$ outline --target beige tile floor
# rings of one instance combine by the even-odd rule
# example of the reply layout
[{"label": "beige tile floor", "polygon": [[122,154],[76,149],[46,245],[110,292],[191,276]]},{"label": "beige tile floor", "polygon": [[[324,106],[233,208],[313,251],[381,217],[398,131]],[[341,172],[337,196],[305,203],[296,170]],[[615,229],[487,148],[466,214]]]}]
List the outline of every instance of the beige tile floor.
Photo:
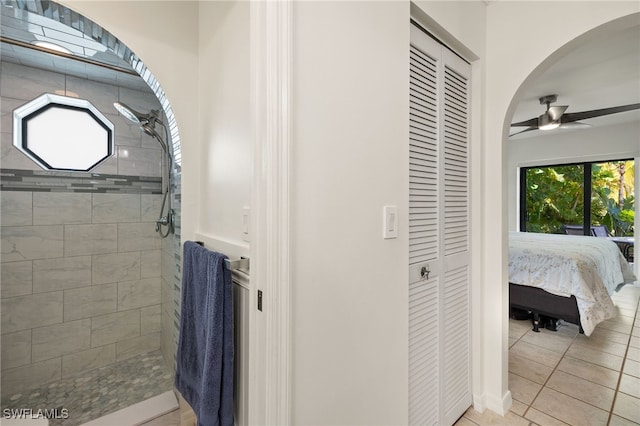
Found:
[{"label": "beige tile floor", "polygon": [[[579,334],[577,325],[565,324],[555,333],[544,329],[539,333],[532,332],[530,322],[510,320],[509,341],[509,383],[513,401],[512,410],[503,417],[487,410],[482,414],[471,408],[457,421],[456,426],[490,425],[527,426],[538,425],[609,426],[640,425],[640,317],[637,313],[640,296],[640,286],[627,285],[612,297],[619,313],[616,317],[599,325],[589,338]],[[141,426],[191,426],[195,424],[195,416],[186,402],[181,400],[180,409],[147,423]]]},{"label": "beige tile floor", "polygon": [[509,341],[509,385],[514,405],[504,418],[488,410],[481,414],[471,407],[455,425],[461,426],[476,425],[538,425],[543,426],[552,425],[597,426],[640,425],[640,318],[638,304],[640,297],[640,285],[636,284],[624,287],[612,296],[618,312],[616,317],[598,325],[590,337],[579,334],[577,325],[565,324],[556,332],[543,330],[539,334],[531,331],[530,322],[510,320]]}]

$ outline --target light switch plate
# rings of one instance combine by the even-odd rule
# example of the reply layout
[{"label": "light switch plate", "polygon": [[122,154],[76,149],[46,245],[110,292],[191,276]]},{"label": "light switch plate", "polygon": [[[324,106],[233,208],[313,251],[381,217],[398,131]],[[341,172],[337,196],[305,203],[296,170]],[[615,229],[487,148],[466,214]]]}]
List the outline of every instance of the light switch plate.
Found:
[{"label": "light switch plate", "polygon": [[397,206],[388,205],[383,207],[383,238],[385,239],[398,238],[398,210]]},{"label": "light switch plate", "polygon": [[242,236],[241,236],[243,241],[250,242],[250,208],[246,207],[245,206],[242,210]]}]

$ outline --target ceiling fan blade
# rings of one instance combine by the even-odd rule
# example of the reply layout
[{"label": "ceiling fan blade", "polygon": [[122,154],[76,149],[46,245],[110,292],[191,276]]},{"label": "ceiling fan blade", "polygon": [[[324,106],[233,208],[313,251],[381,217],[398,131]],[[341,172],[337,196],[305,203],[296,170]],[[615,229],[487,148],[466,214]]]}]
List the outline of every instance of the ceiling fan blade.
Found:
[{"label": "ceiling fan blade", "polygon": [[519,131],[515,133],[509,135],[509,137],[510,137],[526,132],[539,129],[538,128],[537,125],[535,126],[531,126],[524,130]]},{"label": "ceiling fan blade", "polygon": [[516,123],[513,123],[512,122],[511,127],[522,127],[535,126],[537,127],[538,122],[538,118],[536,117],[534,118]]},{"label": "ceiling fan blade", "polygon": [[546,112],[552,120],[553,121],[555,121],[559,119],[563,114],[568,107],[568,106],[564,105],[566,106],[553,106],[549,107],[547,112]]},{"label": "ceiling fan blade", "polygon": [[586,119],[624,112],[633,110],[640,109],[640,103],[608,108],[587,111],[571,113],[564,114],[560,120],[564,123],[573,122]]},{"label": "ceiling fan blade", "polygon": [[573,122],[561,123],[559,127],[559,128],[566,129],[576,129],[593,127],[589,124],[580,122],[575,121],[577,122]]}]

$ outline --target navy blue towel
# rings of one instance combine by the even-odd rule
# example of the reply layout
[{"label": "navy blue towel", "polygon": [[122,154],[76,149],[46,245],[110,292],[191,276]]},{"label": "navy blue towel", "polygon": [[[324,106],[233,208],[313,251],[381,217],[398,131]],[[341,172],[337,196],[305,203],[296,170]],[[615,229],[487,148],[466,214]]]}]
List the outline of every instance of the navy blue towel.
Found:
[{"label": "navy blue towel", "polygon": [[225,255],[211,251],[193,242],[188,241],[184,243],[181,314],[179,339],[176,360],[177,364],[175,382],[176,387],[196,413],[198,426],[230,426],[234,424],[233,411],[234,376],[233,365],[234,354],[233,321],[233,307],[231,273],[224,265]]}]

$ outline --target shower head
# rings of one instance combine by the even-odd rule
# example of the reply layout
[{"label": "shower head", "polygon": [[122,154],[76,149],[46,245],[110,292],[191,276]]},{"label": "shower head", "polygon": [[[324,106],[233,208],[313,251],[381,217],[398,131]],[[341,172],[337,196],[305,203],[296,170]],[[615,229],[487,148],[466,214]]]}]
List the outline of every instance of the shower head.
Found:
[{"label": "shower head", "polygon": [[140,124],[143,119],[144,119],[144,115],[134,110],[125,104],[118,102],[114,102],[113,105],[118,112],[131,121],[136,124]]},{"label": "shower head", "polygon": [[123,103],[119,102],[115,102],[113,105],[119,113],[134,123],[139,125],[144,132],[151,136],[156,136],[155,127],[156,122],[159,122],[158,117],[159,113],[158,110],[151,110],[148,114],[144,114],[137,111]]},{"label": "shower head", "polygon": [[148,135],[155,138],[160,144],[163,150],[168,154],[168,148],[166,144],[162,139],[160,135],[156,132],[155,127],[156,123],[160,123],[164,127],[163,123],[158,119],[159,111],[152,109],[148,114],[144,114],[137,111],[123,103],[119,102],[114,102],[113,104],[116,109],[120,113],[125,117],[134,123],[139,125],[140,129],[144,131]]}]

